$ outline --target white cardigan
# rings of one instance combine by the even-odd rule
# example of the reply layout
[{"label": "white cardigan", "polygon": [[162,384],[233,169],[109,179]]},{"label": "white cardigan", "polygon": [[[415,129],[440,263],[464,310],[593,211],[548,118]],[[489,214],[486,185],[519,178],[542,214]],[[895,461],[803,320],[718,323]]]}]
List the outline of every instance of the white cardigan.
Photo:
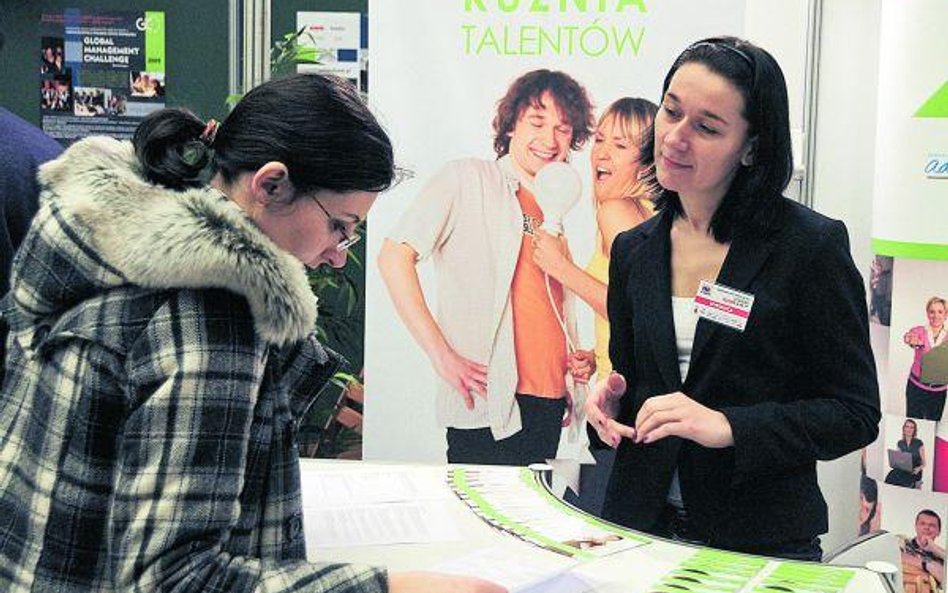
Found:
[{"label": "white cardigan", "polygon": [[[496,440],[511,436],[521,429],[520,413],[514,396],[518,381],[510,288],[522,241],[523,217],[516,194],[521,181],[508,155],[496,161],[466,159],[449,162],[439,170],[405,212],[387,237],[394,242],[409,244],[419,255],[419,261],[432,257],[435,266],[437,299],[435,317],[449,343],[460,355],[488,366],[487,399],[476,397],[474,410],[467,410],[460,396],[439,376],[436,399],[436,415],[441,427],[468,428],[490,427]],[[576,343],[575,318],[570,291],[564,291],[566,323],[572,340]],[[566,372],[567,389],[573,393],[572,377]]]}]

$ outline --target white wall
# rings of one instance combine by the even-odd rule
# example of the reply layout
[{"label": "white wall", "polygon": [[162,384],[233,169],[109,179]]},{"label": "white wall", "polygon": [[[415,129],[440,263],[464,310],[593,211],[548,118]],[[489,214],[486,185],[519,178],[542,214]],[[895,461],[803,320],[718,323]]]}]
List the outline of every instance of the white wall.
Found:
[{"label": "white wall", "polygon": [[[876,128],[876,114],[881,0],[824,0],[820,49],[818,100],[816,110],[816,169],[810,173],[814,189],[814,209],[846,223],[849,231],[853,256],[859,270],[867,279],[871,256],[871,227]],[[836,461],[819,465],[820,482],[830,510],[830,532],[823,539],[824,550],[828,551],[852,539],[857,532],[859,456],[857,452]]]},{"label": "white wall", "polygon": [[812,177],[814,184],[814,208],[827,215],[845,221],[849,230],[854,259],[861,272],[866,276],[871,260],[871,236],[873,173],[875,154],[881,0],[832,0],[823,2],[823,18],[816,139],[816,162]]}]

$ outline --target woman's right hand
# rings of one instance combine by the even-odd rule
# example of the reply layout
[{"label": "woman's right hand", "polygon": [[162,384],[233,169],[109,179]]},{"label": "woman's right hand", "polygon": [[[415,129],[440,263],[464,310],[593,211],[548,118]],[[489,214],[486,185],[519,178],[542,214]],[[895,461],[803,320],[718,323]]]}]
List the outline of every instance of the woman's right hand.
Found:
[{"label": "woman's right hand", "polygon": [[460,355],[450,346],[446,346],[432,358],[432,363],[435,370],[453,389],[461,395],[468,410],[474,410],[474,401],[472,392],[485,400],[487,396],[487,366],[468,359]]},{"label": "woman's right hand", "polygon": [[917,334],[919,333],[913,330],[909,330],[909,331],[905,333],[903,337],[903,341],[908,345],[913,348],[921,348],[924,344],[922,338]]},{"label": "woman's right hand", "polygon": [[508,593],[507,589],[492,582],[472,577],[455,576],[430,572],[414,572],[389,573],[389,593]]},{"label": "woman's right hand", "polygon": [[587,398],[584,407],[587,421],[596,431],[600,439],[606,444],[613,448],[617,447],[623,437],[631,439],[635,439],[635,428],[619,423],[615,419],[618,414],[620,401],[626,389],[626,382],[623,376],[616,372],[612,372],[607,378],[598,381]]}]

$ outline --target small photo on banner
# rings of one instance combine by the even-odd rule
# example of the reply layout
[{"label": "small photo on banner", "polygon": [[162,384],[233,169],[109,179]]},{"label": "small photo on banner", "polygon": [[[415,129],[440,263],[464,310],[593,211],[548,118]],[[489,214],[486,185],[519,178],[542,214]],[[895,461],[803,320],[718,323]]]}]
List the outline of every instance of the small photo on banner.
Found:
[{"label": "small photo on banner", "polygon": [[948,493],[948,422],[941,422],[937,424],[935,439],[934,454],[933,490],[937,492]]},{"label": "small photo on banner", "polygon": [[890,414],[900,414],[919,419],[938,421],[942,419],[948,387],[948,328],[945,323],[948,310],[948,261],[911,260],[898,258],[894,261],[891,321],[885,394],[884,411]]},{"label": "small photo on banner", "polygon": [[945,522],[948,512],[943,496],[910,491],[897,487],[880,484],[879,497],[879,509],[882,529],[897,535],[899,541],[904,591],[919,593],[943,593],[945,582]]},{"label": "small photo on banner", "polygon": [[932,477],[933,457],[935,446],[935,422],[897,416],[887,415],[884,420],[883,443],[885,451],[883,458],[884,482],[888,485],[928,492],[932,492]]},{"label": "small photo on banner", "polygon": [[857,536],[861,536],[881,530],[882,508],[879,499],[879,481],[863,473],[860,482],[860,488],[858,512],[858,523]]},{"label": "small photo on banner", "polygon": [[888,327],[891,320],[892,294],[892,275],[894,258],[890,256],[876,255],[873,260],[870,271],[870,296],[869,309],[870,321],[875,324]]}]

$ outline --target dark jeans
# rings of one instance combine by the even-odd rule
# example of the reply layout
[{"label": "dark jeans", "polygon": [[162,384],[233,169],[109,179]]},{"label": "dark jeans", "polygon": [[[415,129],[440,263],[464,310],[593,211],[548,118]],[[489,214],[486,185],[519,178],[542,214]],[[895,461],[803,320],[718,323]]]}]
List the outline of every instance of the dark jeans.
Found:
[{"label": "dark jeans", "polygon": [[907,381],[906,389],[907,409],[907,416],[911,418],[939,421],[941,420],[946,399],[946,393],[948,393],[948,386],[938,391],[928,391],[919,387],[910,381]]},{"label": "dark jeans", "polygon": [[[724,549],[737,552],[801,561],[814,561],[819,562],[822,558],[822,550],[818,536],[808,539],[787,541],[765,544],[752,544],[744,546],[730,546]],[[708,545],[708,537],[696,529],[686,510],[677,508],[671,505],[667,505],[653,534],[677,541],[699,545]]]},{"label": "dark jeans", "polygon": [[560,437],[562,420],[565,410],[565,399],[550,399],[517,394],[516,398],[520,409],[522,428],[519,432],[509,437],[498,441],[494,439],[489,428],[467,429],[447,428],[447,458],[449,463],[526,466],[532,463],[541,463],[548,459],[555,458]]}]

